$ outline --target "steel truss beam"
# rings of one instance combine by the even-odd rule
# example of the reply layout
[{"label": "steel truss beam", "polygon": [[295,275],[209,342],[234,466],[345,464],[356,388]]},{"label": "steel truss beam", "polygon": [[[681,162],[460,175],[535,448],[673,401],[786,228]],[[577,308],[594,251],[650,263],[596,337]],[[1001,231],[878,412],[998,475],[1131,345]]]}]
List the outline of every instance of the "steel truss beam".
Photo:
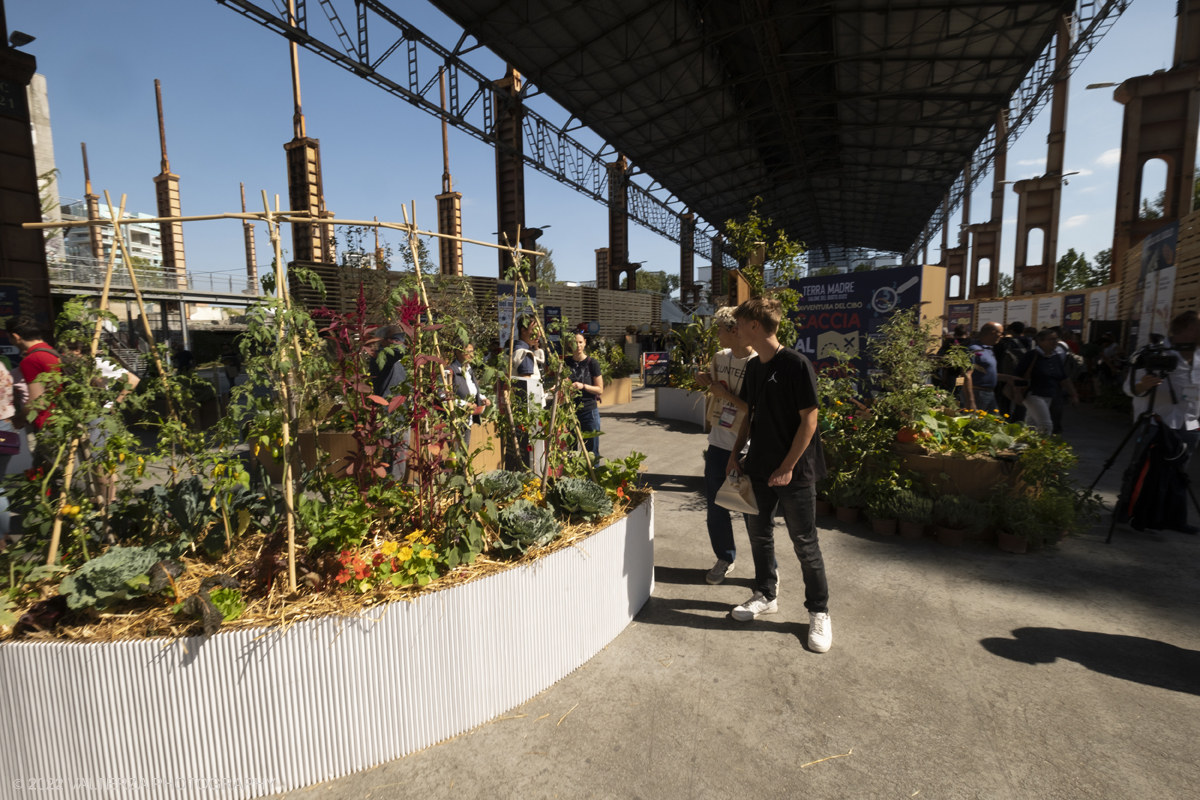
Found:
[{"label": "steel truss beam", "polygon": [[[1050,41],[1011,99],[1009,109],[1010,123],[1006,138],[1009,150],[1050,99],[1054,83],[1064,77],[1069,77],[1129,6],[1133,0],[1077,0],[1076,13],[1073,22],[1074,35],[1062,76],[1055,69],[1055,39]],[[964,174],[959,174],[951,188],[949,208],[940,205],[906,254],[906,262],[915,261],[918,253],[933,241],[934,234],[940,231],[961,205],[964,197],[973,191],[989,174],[993,165],[996,132],[994,127],[989,131],[971,159],[969,187],[964,180]]]},{"label": "steel truss beam", "polygon": [[[463,49],[467,34],[450,50],[427,36],[378,0],[355,0],[357,41],[351,37],[330,0],[318,0],[335,34],[328,43],[311,32],[303,0],[297,2],[297,25],[289,25],[285,14],[273,13],[248,0],[216,0],[216,1],[432,115],[441,118],[480,141],[503,150],[512,150],[496,139],[495,122],[501,109],[495,108],[494,78],[489,78],[460,58],[479,44]],[[600,203],[608,206],[608,176],[604,160],[550,121],[525,106],[523,110],[525,141],[523,159],[532,167]],[[681,215],[646,189],[627,180],[629,218],[675,243],[680,243]],[[406,57],[403,76],[387,77],[379,69],[402,47]],[[695,253],[710,258],[712,250],[711,233],[696,231]],[[448,108],[444,113],[436,96],[439,71],[445,68],[447,77]],[[522,97],[527,99],[537,93],[526,76]],[[736,268],[736,259],[725,253],[724,262]],[[372,63],[370,52],[383,53]],[[376,19],[368,26],[368,14]]]}]

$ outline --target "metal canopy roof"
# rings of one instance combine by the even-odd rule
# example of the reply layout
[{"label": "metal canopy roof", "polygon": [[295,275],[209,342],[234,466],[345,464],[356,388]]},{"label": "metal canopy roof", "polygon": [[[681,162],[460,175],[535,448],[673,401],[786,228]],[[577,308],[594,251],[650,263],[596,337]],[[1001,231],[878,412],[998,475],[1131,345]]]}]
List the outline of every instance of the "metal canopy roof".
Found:
[{"label": "metal canopy roof", "polygon": [[916,239],[1054,34],[1057,14],[1075,10],[1075,1],[830,0],[431,0],[465,30],[508,62],[697,214],[716,224],[747,211],[755,195],[763,198],[762,212],[811,247],[833,244],[904,252]]}]

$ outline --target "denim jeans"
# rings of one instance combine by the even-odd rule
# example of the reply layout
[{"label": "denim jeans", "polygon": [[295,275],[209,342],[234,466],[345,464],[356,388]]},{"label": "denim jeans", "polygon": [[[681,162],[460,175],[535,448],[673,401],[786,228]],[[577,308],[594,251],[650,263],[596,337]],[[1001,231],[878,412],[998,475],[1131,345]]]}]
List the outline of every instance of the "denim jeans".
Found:
[{"label": "denim jeans", "polygon": [[[577,416],[581,430],[584,433],[595,431],[600,433],[601,429],[600,413],[597,406],[589,410],[582,410],[577,413]],[[595,461],[598,461],[600,457],[599,446],[599,437],[584,440],[587,448],[593,455]]]},{"label": "denim jeans", "polygon": [[1025,421],[1028,426],[1045,435],[1051,434],[1053,427],[1051,412],[1052,398],[1028,394],[1025,398],[1026,417]]},{"label": "denim jeans", "polygon": [[705,456],[705,480],[707,507],[707,529],[715,557],[731,564],[736,560],[736,550],[732,521],[733,512],[716,504],[715,499],[726,478],[726,471],[731,451],[709,444]]},{"label": "denim jeans", "polygon": [[974,388],[974,408],[986,411],[990,413],[997,413],[998,411],[994,389],[990,388]]},{"label": "denim jeans", "polygon": [[746,520],[755,568],[755,588],[769,600],[776,597],[778,584],[774,540],[774,513],[777,505],[781,508],[788,532],[800,562],[805,586],[805,607],[811,613],[827,612],[829,591],[815,523],[815,486],[792,486],[769,487],[765,479],[752,478],[752,484],[759,511],[758,515],[747,515]]}]

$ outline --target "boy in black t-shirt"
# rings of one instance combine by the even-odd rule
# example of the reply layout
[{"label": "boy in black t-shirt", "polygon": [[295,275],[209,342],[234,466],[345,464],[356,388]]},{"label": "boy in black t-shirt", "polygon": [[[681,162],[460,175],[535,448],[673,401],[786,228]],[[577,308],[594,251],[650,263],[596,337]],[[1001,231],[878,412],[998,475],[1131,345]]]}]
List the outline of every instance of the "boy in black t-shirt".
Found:
[{"label": "boy in black t-shirt", "polygon": [[[740,432],[729,460],[728,472],[743,472],[750,477],[759,514],[745,516],[755,569],[754,596],[731,612],[735,620],[747,621],[776,612],[778,579],[773,535],[775,506],[780,506],[801,567],[805,586],[805,605],[810,617],[809,648],[821,654],[830,650],[832,635],[828,607],[828,587],[815,524],[815,485],[826,473],[818,427],[818,402],[815,372],[807,357],[780,344],[775,336],[782,311],[779,301],[758,296],[741,304],[734,313],[739,339],[758,353],[748,361],[740,395],[752,412]],[[749,437],[750,447],[743,465],[737,455]]]}]

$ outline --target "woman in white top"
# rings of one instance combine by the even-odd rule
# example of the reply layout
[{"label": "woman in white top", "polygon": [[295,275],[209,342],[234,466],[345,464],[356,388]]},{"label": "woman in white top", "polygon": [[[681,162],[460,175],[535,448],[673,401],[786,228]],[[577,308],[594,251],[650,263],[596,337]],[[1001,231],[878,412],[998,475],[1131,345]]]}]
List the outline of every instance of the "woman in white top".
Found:
[{"label": "woman in white top", "polygon": [[736,554],[731,512],[715,503],[715,498],[726,478],[726,470],[742,419],[748,411],[748,406],[739,396],[747,361],[755,355],[752,348],[742,345],[736,335],[737,325],[733,307],[722,307],[715,313],[713,324],[717,326],[722,349],[714,357],[709,372],[697,374],[697,382],[708,389],[712,402],[710,418],[712,422],[705,459],[705,474],[708,533],[717,561],[706,577],[708,584],[721,584],[734,565]]}]

